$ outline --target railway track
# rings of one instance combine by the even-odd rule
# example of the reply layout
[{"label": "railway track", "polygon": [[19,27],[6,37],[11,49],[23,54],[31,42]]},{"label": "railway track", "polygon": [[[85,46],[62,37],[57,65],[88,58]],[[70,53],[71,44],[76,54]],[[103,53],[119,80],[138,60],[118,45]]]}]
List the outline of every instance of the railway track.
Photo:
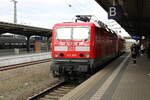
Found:
[{"label": "railway track", "polygon": [[0,71],[2,71],[14,69],[28,66],[42,63],[49,62],[52,60],[50,59],[43,59],[45,60],[40,60],[36,61],[28,62],[17,64],[6,66],[0,67]]},{"label": "railway track", "polygon": [[67,83],[69,82],[62,81],[53,86],[48,88],[41,92],[40,93],[28,98],[27,100],[58,100],[73,89],[78,85],[79,85],[79,83],[71,82]]}]

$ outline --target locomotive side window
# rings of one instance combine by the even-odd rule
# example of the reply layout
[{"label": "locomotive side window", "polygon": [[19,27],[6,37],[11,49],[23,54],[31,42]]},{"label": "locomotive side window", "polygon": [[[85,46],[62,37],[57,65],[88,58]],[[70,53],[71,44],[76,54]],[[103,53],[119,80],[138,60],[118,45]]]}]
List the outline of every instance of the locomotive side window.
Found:
[{"label": "locomotive side window", "polygon": [[4,43],[4,45],[9,45],[9,43]]}]

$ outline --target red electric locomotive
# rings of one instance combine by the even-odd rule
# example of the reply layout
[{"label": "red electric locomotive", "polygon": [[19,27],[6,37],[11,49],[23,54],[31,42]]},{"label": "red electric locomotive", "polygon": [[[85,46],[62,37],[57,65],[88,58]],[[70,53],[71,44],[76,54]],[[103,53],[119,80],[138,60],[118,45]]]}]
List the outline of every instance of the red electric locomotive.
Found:
[{"label": "red electric locomotive", "polygon": [[113,58],[116,57],[121,50],[118,50],[121,48],[119,42],[120,40],[116,34],[111,32],[112,31],[107,30],[103,27],[102,26],[98,26],[91,22],[73,22],[69,23],[63,23],[55,24],[53,28],[52,37],[52,45],[51,43],[52,49],[52,56],[53,60],[51,66],[54,76],[64,76],[66,75],[83,73],[92,72],[95,68]]}]

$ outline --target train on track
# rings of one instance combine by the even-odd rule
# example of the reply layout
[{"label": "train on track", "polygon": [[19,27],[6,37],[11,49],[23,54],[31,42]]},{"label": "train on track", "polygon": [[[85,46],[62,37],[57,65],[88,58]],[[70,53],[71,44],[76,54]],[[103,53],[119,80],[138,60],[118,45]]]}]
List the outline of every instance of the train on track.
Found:
[{"label": "train on track", "polygon": [[[18,37],[14,38],[15,37],[0,37],[0,48],[1,50],[8,49],[15,49],[13,48],[26,49],[27,47],[27,41],[25,37],[20,37],[22,38]],[[42,39],[42,37],[31,37],[30,40],[30,48],[33,49],[35,44],[35,42],[34,41],[39,38],[40,38],[42,44],[44,45],[48,42],[47,41],[46,39]]]},{"label": "train on track", "polygon": [[[26,47],[27,42],[25,38],[20,38],[6,37],[0,37],[0,47],[1,51],[3,49],[8,49],[21,48],[26,48],[27,46]],[[31,49],[32,48],[34,47],[33,40],[30,45]]]},{"label": "train on track", "polygon": [[51,69],[53,73],[53,75],[58,77],[67,76],[72,76],[76,75],[77,76],[80,74],[84,74],[93,72],[96,68],[112,59],[112,58],[116,57],[121,54],[124,50],[124,46],[125,40],[119,36],[114,32],[108,29],[101,24],[96,24],[93,22],[86,21],[90,18],[86,16],[78,16],[77,15],[78,19],[84,20],[86,22],[77,22],[59,23],[54,25],[52,35],[52,42],[51,46],[52,50],[52,56],[53,60],[51,64]]}]

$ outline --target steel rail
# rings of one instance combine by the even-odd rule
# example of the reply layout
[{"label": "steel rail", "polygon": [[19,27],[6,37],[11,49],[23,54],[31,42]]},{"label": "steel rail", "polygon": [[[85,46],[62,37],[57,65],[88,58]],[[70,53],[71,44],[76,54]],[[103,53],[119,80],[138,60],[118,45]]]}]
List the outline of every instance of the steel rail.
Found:
[{"label": "steel rail", "polygon": [[61,86],[65,83],[65,81],[61,81],[51,87],[48,88],[44,90],[37,94],[33,95],[33,96],[28,98],[27,100],[37,100],[42,97],[49,93],[51,91]]},{"label": "steel rail", "polygon": [[52,61],[50,60],[52,59],[43,59],[45,60],[40,60],[36,61],[28,62],[17,64],[16,64],[5,66],[0,67],[0,71],[4,71],[18,68],[25,67],[32,65],[43,63]]},{"label": "steel rail", "polygon": [[68,93],[80,84],[82,82],[75,81],[77,82],[73,81],[68,81],[70,82],[63,80],[54,85],[42,91],[37,94],[33,95],[33,96],[28,98],[27,100],[49,100],[47,99],[54,100],[58,100],[62,97]]}]

